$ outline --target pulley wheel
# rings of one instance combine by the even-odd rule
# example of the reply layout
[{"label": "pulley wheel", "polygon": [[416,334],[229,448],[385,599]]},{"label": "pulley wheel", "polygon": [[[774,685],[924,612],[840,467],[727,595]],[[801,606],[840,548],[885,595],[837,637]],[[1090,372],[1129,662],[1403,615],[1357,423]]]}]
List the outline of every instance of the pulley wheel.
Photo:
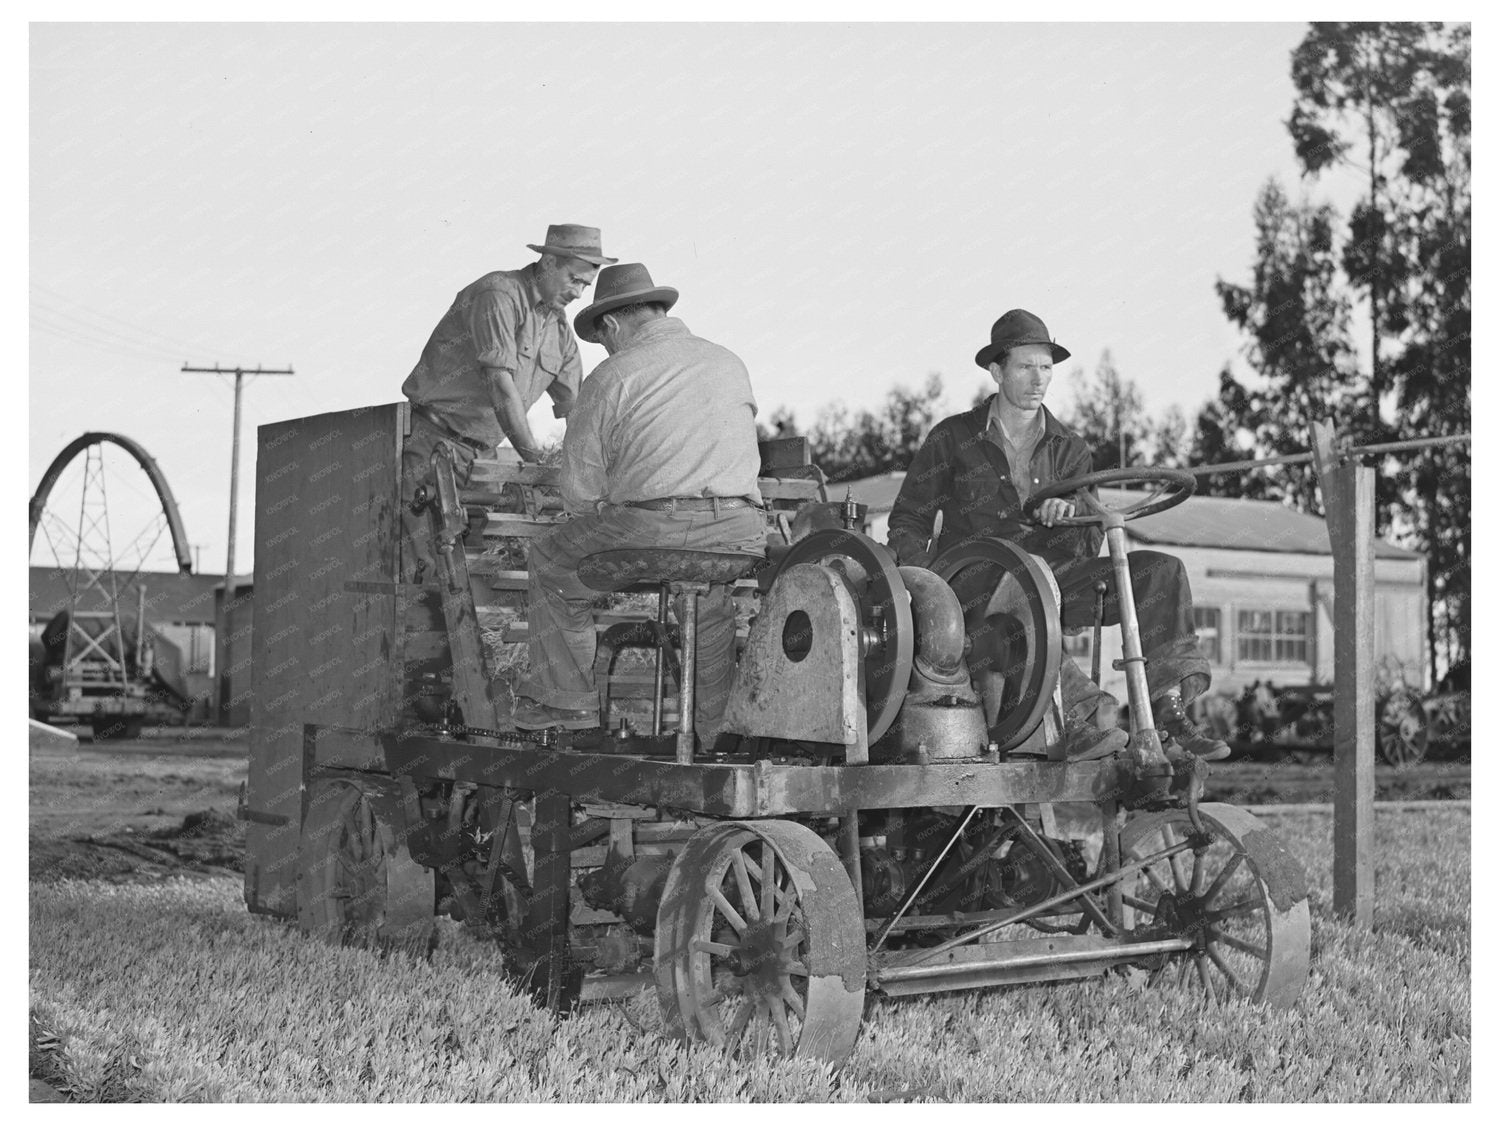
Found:
[{"label": "pulley wheel", "polygon": [[831,529],[813,532],[793,545],[778,565],[776,576],[791,566],[806,562],[833,567],[844,575],[859,605],[863,625],[874,641],[861,640],[861,651],[864,655],[864,687],[869,743],[873,743],[888,731],[904,701],[911,675],[914,651],[914,633],[909,596],[888,550],[865,535],[852,531]]},{"label": "pulley wheel", "polygon": [[[1002,752],[1020,745],[1039,725],[1052,701],[1062,655],[1062,635],[1055,580],[1029,553],[1006,540],[986,537],[948,549],[929,566],[956,591],[964,608],[966,633],[971,644],[971,669],[978,670],[973,652],[985,652],[1006,681],[1004,700],[989,735]],[[984,568],[976,575],[970,568]],[[992,584],[986,574],[996,575]]]}]

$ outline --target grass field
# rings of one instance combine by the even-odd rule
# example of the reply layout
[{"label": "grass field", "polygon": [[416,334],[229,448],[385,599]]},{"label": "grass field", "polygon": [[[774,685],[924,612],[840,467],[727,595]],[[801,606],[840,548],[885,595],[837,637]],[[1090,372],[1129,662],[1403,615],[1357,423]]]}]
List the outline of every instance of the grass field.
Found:
[{"label": "grass field", "polygon": [[1380,812],[1375,931],[1358,932],[1330,917],[1331,818],[1324,813],[1268,817],[1308,866],[1314,927],[1312,973],[1304,999],[1291,1011],[1204,1005],[1192,991],[1142,987],[1139,975],[898,1001],[871,1001],[854,1055],[842,1069],[688,1048],[662,1037],[654,994],[589,1009],[558,1022],[517,996],[499,971],[496,954],[449,924],[430,963],[314,944],[286,924],[246,915],[236,880],[173,880],[149,886],[69,882],[30,887],[31,1070],[81,1100],[580,1101],[1467,1101],[1471,1095],[1470,810]]}]

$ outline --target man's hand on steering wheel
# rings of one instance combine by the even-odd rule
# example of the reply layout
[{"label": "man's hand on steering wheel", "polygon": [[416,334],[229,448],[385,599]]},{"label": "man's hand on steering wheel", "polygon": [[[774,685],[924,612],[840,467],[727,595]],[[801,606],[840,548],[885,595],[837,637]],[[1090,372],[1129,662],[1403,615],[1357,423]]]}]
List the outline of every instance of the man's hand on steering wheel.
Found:
[{"label": "man's hand on steering wheel", "polygon": [[1036,510],[1035,517],[1040,523],[1049,528],[1055,526],[1058,522],[1074,515],[1075,505],[1072,500],[1061,498],[1050,498],[1042,502]]},{"label": "man's hand on steering wheel", "polygon": [[[1049,526],[1085,526],[1091,524],[1114,526],[1132,519],[1166,510],[1179,504],[1195,492],[1196,482],[1192,474],[1176,469],[1136,467],[1103,471],[1053,482],[1032,492],[1022,507],[1025,512]],[[1086,490],[1103,487],[1113,487],[1128,484],[1144,484],[1152,486],[1150,492],[1129,492],[1122,507],[1108,506]],[[1079,496],[1083,510],[1078,510],[1068,496]]]}]

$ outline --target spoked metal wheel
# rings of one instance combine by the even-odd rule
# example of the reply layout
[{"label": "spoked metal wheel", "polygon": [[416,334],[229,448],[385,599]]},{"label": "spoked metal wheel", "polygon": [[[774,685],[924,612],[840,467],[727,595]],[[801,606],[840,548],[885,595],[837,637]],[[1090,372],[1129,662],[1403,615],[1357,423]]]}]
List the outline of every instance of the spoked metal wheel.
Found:
[{"label": "spoked metal wheel", "polygon": [[320,781],[313,786],[299,850],[298,913],[302,929],[331,943],[403,948],[422,955],[430,951],[434,930],[434,881],[432,872],[414,861],[396,831],[400,816],[399,795],[386,793],[374,783],[341,779]]},{"label": "spoked metal wheel", "polygon": [[655,955],[656,984],[668,1031],[681,1038],[738,1048],[745,1052],[843,1061],[853,1048],[864,1003],[866,971],[864,926],[854,889],[835,852],[810,829],[789,821],[726,822],[703,829],[691,838],[671,868],[658,914]]},{"label": "spoked metal wheel", "polygon": [[1384,761],[1399,769],[1420,763],[1426,755],[1429,739],[1429,724],[1425,710],[1414,696],[1401,690],[1390,694],[1381,701],[1377,713],[1377,746]]},{"label": "spoked metal wheel", "polygon": [[1122,861],[1141,860],[1186,842],[1195,845],[1148,864],[1124,885],[1127,920],[1138,937],[1191,939],[1191,949],[1170,956],[1161,972],[1166,979],[1199,987],[1215,999],[1237,998],[1288,1006],[1299,996],[1307,977],[1310,949],[1310,926],[1305,872],[1300,863],[1256,817],[1230,804],[1205,804],[1199,807],[1206,835],[1199,840],[1184,809],[1142,816],[1127,823],[1121,835]]}]

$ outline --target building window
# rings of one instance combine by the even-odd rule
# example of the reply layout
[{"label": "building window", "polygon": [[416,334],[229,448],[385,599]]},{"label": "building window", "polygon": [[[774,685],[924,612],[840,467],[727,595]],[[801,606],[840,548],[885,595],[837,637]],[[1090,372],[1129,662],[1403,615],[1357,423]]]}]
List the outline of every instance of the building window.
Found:
[{"label": "building window", "polygon": [[1212,664],[1220,664],[1222,660],[1220,639],[1221,633],[1221,610],[1217,607],[1194,607],[1193,613],[1195,629],[1201,653]]},{"label": "building window", "polygon": [[1308,640],[1310,628],[1310,615],[1307,611],[1259,610],[1242,610],[1238,612],[1237,629],[1238,657],[1242,661],[1288,664],[1306,664],[1308,660]]},{"label": "building window", "polygon": [[212,674],[214,651],[214,627],[205,625],[190,626],[189,640],[188,665],[185,671],[192,673]]}]

